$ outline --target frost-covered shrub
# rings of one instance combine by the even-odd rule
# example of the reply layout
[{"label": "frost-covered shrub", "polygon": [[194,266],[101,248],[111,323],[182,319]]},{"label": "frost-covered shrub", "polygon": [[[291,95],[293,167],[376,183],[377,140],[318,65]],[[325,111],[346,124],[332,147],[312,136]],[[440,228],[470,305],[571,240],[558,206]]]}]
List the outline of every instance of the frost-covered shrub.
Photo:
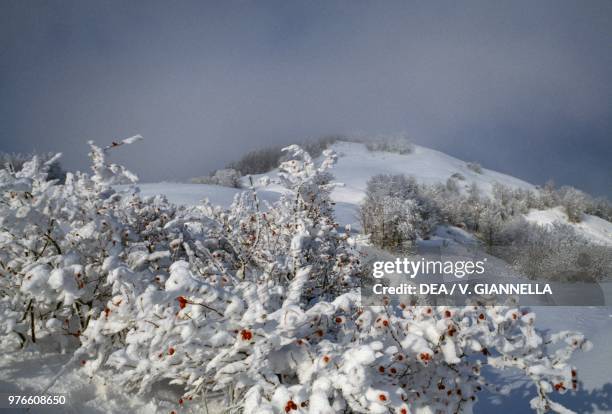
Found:
[{"label": "frost-covered shrub", "polygon": [[414,152],[414,144],[404,135],[379,135],[364,141],[368,150],[373,151],[388,152],[402,154],[408,154]]},{"label": "frost-covered shrub", "polygon": [[609,246],[595,246],[583,237],[571,226],[557,222],[547,225],[540,225],[528,222],[520,216],[510,221],[502,224],[495,241],[497,247],[495,254],[503,258],[524,274],[533,279],[561,281],[582,281],[591,282],[609,278],[612,273],[612,259]]},{"label": "frost-covered shrub", "polygon": [[559,191],[559,196],[560,202],[570,222],[580,222],[586,210],[587,198],[584,193],[572,187],[562,187]]},{"label": "frost-covered shrub", "polygon": [[[5,169],[12,172],[20,172],[25,163],[30,161],[34,156],[35,154],[9,153],[0,152],[0,169]],[[65,179],[66,173],[63,169],[55,153],[45,153],[43,154],[36,154],[40,161],[45,163],[53,158],[53,160],[46,167],[47,180],[57,180],[62,181]]]},{"label": "frost-covered shrub", "polygon": [[467,162],[466,165],[467,168],[476,173],[481,174],[482,174],[482,167],[479,163],[475,162]]},{"label": "frost-covered shrub", "polygon": [[451,174],[451,178],[455,179],[456,180],[463,181],[465,180],[465,176],[462,174],[458,172]]},{"label": "frost-covered shrub", "polygon": [[459,186],[456,179],[449,177],[446,182],[446,187],[448,191],[456,193],[459,193]]},{"label": "frost-covered shrub", "polygon": [[410,246],[418,237],[426,236],[435,221],[433,208],[427,201],[420,196],[419,187],[414,178],[401,175],[376,175],[367,182],[366,197],[360,208],[360,219],[364,232],[369,235],[371,241],[377,246],[382,248],[397,249]]},{"label": "frost-covered shrub", "polygon": [[557,190],[553,182],[549,181],[539,191],[539,195],[536,200],[537,204],[534,208],[550,208],[558,206],[562,206],[571,221],[576,222],[580,221],[584,213],[596,216],[608,221],[612,221],[612,203],[604,197],[595,198],[581,191],[570,186],[564,186]]},{"label": "frost-covered shrub", "polygon": [[241,176],[239,171],[231,168],[216,170],[214,174],[208,176],[198,177],[191,179],[191,182],[197,184],[204,184],[217,185],[234,188],[240,188],[241,184],[240,180]]},{"label": "frost-covered shrub", "polygon": [[69,339],[79,337],[96,309],[102,309],[109,291],[104,282],[106,276],[105,263],[111,257],[130,253],[128,246],[133,238],[145,240],[148,235],[145,226],[135,226],[140,218],[145,219],[144,211],[136,207],[143,202],[113,192],[111,185],[136,180],[135,176],[123,167],[106,162],[106,152],[113,147],[136,141],[135,137],[102,149],[91,143],[92,175],[68,173],[62,186],[48,180],[49,167],[58,159],[54,157],[44,162],[36,156],[24,163],[19,171],[0,170],[0,188],[2,200],[0,204],[0,262],[1,268],[0,289],[3,293],[0,306],[5,333],[17,335],[23,344],[51,335],[63,347]]},{"label": "frost-covered shrub", "polygon": [[105,375],[126,389],[144,392],[171,382],[185,391],[178,405],[221,392],[227,407],[247,413],[395,413],[470,412],[480,390],[494,388],[483,376],[483,367],[515,369],[536,385],[533,410],[565,412],[550,396],[577,387],[577,374],[568,362],[574,350],[589,349],[589,343],[578,333],[545,334],[536,330],[534,313],[512,307],[415,307],[403,305],[362,308],[358,288],[363,275],[359,247],[364,241],[336,224],[328,194],[333,185],[328,170],[335,156],[327,150],[320,165],[296,145],[286,149],[292,156],[279,167],[279,181],[291,190],[276,203],[262,207],[255,191],[241,193],[228,210],[206,204],[191,208],[177,208],[161,198],[140,198],[136,192],[115,192],[110,185],[136,179],[127,169],[107,162],[106,152],[120,143],[102,149],[92,144],[93,175],[69,174],[64,185],[46,181],[46,166],[34,157],[19,173],[0,171],[0,293],[0,322],[3,330],[27,341],[40,338],[65,339],[64,349],[75,354],[63,370],[80,367],[86,375]]},{"label": "frost-covered shrub", "polygon": [[604,219],[612,222],[612,203],[605,198],[599,197],[587,201],[587,204],[585,209],[585,213],[593,215]]},{"label": "frost-covered shrub", "polygon": [[[283,157],[283,146],[272,146],[270,147],[254,150],[244,155],[240,160],[228,164],[227,168],[235,169],[243,175],[252,175],[266,173],[276,168],[280,162],[285,161]],[[306,140],[299,145],[314,158],[319,157],[325,150],[338,141],[356,141],[356,138],[339,135],[328,135],[312,140]]]}]

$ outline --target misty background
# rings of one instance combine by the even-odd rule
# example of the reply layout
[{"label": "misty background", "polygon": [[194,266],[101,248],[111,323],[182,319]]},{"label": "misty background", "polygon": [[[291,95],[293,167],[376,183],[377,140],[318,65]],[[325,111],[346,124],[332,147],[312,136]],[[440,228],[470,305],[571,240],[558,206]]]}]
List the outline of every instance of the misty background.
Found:
[{"label": "misty background", "polygon": [[273,144],[286,144],[329,134],[371,134],[405,132],[413,141],[541,185],[550,177],[559,185],[570,184],[596,195],[612,195],[612,1],[415,2],[305,1],[162,2],[158,1],[4,1],[0,2],[0,151],[62,151],[64,168],[87,170],[87,139],[105,143],[140,133],[147,141],[119,150],[115,157],[146,181],[179,180],[207,173],[237,159],[247,151]]}]

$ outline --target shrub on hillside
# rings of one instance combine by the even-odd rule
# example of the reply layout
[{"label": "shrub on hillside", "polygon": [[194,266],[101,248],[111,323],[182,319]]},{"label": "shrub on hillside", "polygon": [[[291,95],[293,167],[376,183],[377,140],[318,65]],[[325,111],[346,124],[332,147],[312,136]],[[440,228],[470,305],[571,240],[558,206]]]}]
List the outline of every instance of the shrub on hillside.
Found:
[{"label": "shrub on hillside", "polygon": [[477,174],[482,174],[482,167],[479,163],[475,162],[470,162],[466,163],[467,168],[474,172],[479,173]]},{"label": "shrub on hillside", "polygon": [[582,192],[572,187],[562,187],[559,191],[559,196],[560,202],[570,222],[580,222],[587,208],[587,196]]},{"label": "shrub on hillside", "polygon": [[[474,233],[488,246],[495,246],[512,242],[509,238],[513,233],[508,231],[508,226],[514,222],[521,221],[522,215],[533,209],[551,208],[555,202],[563,203],[563,207],[571,222],[578,220],[584,212],[598,213],[605,218],[610,204],[605,200],[596,200],[569,186],[556,191],[552,186],[538,192],[527,189],[514,189],[497,183],[493,185],[491,197],[483,197],[474,182],[465,193],[461,191],[455,179],[449,178],[445,184],[440,183],[431,185],[419,184],[413,178],[400,175],[379,175],[371,178],[367,186],[365,199],[361,209],[361,221],[365,232],[371,235],[371,241],[379,247],[396,249],[426,235],[435,224],[448,224],[464,228]],[[570,227],[560,226],[553,231],[549,230],[542,234],[541,238],[549,237],[551,244],[555,240],[569,249],[567,243],[562,244],[562,233],[572,241]],[[537,225],[526,226],[522,231],[537,234]],[[592,248],[597,247],[585,241]],[[521,233],[516,233],[517,241]]]},{"label": "shrub on hillside", "polygon": [[[247,153],[239,160],[228,164],[228,168],[239,171],[241,175],[252,175],[266,173],[276,168],[280,162],[284,161],[283,156],[282,146],[272,146],[267,148],[257,149]],[[323,152],[336,142],[340,140],[351,141],[351,138],[339,135],[329,135],[313,140],[308,140],[299,145],[313,157],[319,157]]]},{"label": "shrub on hillside", "polygon": [[191,182],[195,184],[206,184],[217,185],[234,188],[240,188],[241,184],[240,180],[241,176],[239,172],[234,169],[229,168],[225,169],[216,170],[214,174],[207,176],[192,178]]},{"label": "shrub on hillside", "polygon": [[22,170],[23,166],[35,156],[37,156],[41,163],[45,163],[49,162],[47,168],[47,180],[57,180],[62,181],[65,179],[66,173],[63,169],[59,160],[55,153],[32,154],[16,153],[8,153],[0,152],[0,169],[4,169],[13,172],[18,172]]},{"label": "shrub on hillside", "polygon": [[522,273],[533,279],[540,280],[593,282],[608,278],[612,275],[612,259],[609,247],[594,245],[577,233],[572,226],[556,222],[548,225],[540,225],[528,222],[521,217],[517,217],[512,220],[503,224],[499,234],[495,253],[513,265]]},{"label": "shrub on hillside", "polygon": [[388,152],[400,154],[408,154],[414,152],[414,145],[405,135],[382,135],[363,140],[368,150],[373,151]]}]

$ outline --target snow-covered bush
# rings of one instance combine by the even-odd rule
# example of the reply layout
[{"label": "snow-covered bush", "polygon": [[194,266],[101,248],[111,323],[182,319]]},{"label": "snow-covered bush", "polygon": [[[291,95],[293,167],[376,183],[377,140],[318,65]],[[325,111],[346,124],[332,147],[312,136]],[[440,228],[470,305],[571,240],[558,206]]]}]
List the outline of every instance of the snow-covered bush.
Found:
[{"label": "snow-covered bush", "polygon": [[[284,160],[283,146],[278,145],[254,150],[246,154],[239,160],[228,164],[227,168],[235,169],[243,175],[252,175],[266,173],[276,168]],[[322,154],[324,150],[329,149],[332,145],[338,141],[347,141],[358,142],[358,138],[340,135],[327,135],[316,139],[303,141],[300,146],[314,158],[318,157]]]},{"label": "snow-covered bush", "polygon": [[570,222],[580,222],[582,219],[582,215],[586,212],[587,196],[583,192],[571,187],[563,187],[559,190],[560,198],[560,202]]},{"label": "snow-covered bush", "polygon": [[578,333],[543,334],[535,329],[535,314],[513,307],[427,307],[397,306],[361,307],[358,289],[363,273],[359,248],[363,241],[335,223],[329,193],[332,186],[329,170],[335,155],[325,150],[322,164],[316,165],[310,155],[295,145],[285,149],[291,156],[279,168],[279,180],[291,190],[273,205],[262,206],[255,191],[241,193],[227,210],[207,204],[181,209],[160,198],[140,198],[135,191],[115,192],[110,185],[136,179],[128,170],[108,162],[106,152],[124,142],[101,148],[92,144],[93,175],[69,174],[64,185],[46,181],[47,165],[34,158],[19,172],[0,172],[0,322],[3,330],[27,342],[36,338],[65,339],[64,349],[75,354],[63,370],[79,366],[88,374],[108,376],[127,390],[146,391],[169,382],[185,390],[176,407],[214,394],[225,400],[226,407],[246,413],[401,413],[470,412],[480,390],[496,388],[483,376],[483,368],[515,368],[537,387],[531,406],[540,413],[565,410],[550,397],[577,387],[577,374],[568,361],[575,350],[588,349],[589,343]]},{"label": "snow-covered bush", "polygon": [[[108,290],[104,283],[106,274],[103,263],[110,257],[127,254],[126,248],[132,238],[147,238],[146,229],[132,226],[124,219],[134,212],[129,209],[131,203],[140,203],[140,200],[128,200],[111,189],[111,185],[136,180],[135,176],[123,167],[106,162],[106,153],[111,148],[135,141],[137,136],[103,149],[91,143],[92,175],[67,173],[64,185],[48,180],[48,170],[58,157],[43,162],[36,156],[24,163],[19,171],[0,170],[0,188],[2,200],[0,204],[0,263],[2,271],[0,286],[2,293],[0,308],[5,333],[19,336],[22,345],[50,335],[63,347],[70,338],[78,338],[95,311],[103,308]],[[140,214],[133,214],[134,219],[144,217]]]},{"label": "snow-covered bush", "polygon": [[360,208],[360,219],[364,232],[369,235],[371,241],[378,247],[396,250],[407,247],[413,243],[417,238],[426,236],[436,220],[432,206],[424,199],[420,197],[419,187],[414,178],[397,175],[376,175],[367,182],[366,197]]},{"label": "snow-covered bush", "polygon": [[588,200],[585,210],[585,213],[593,215],[604,219],[612,222],[612,204],[608,199],[601,197]]},{"label": "snow-covered bush", "polygon": [[604,197],[600,197],[596,198],[577,189],[570,186],[566,186],[556,189],[553,182],[549,180],[539,191],[539,195],[536,200],[537,205],[532,208],[550,208],[558,206],[562,206],[571,222],[579,222],[583,213],[594,215],[608,221],[612,221],[612,203]]},{"label": "snow-covered bush", "polygon": [[10,153],[0,152],[0,169],[5,169],[11,172],[18,172],[23,168],[24,164],[32,159],[36,155],[42,163],[45,163],[53,158],[53,161],[46,166],[47,180],[57,180],[62,181],[65,179],[66,173],[63,169],[55,153],[32,154],[16,153]]},{"label": "snow-covered bush", "polygon": [[467,168],[476,173],[481,174],[482,174],[482,167],[479,163],[475,162],[467,162],[466,165]]},{"label": "snow-covered bush", "polygon": [[572,226],[556,222],[549,225],[540,225],[528,222],[521,217],[517,217],[512,220],[501,224],[500,228],[496,233],[496,254],[510,263],[520,271],[532,279],[562,281],[576,281],[591,282],[609,278],[612,273],[612,259],[609,246],[595,246],[579,234]]},{"label": "snow-covered bush", "polygon": [[388,152],[402,154],[408,154],[414,152],[414,144],[404,135],[401,134],[397,135],[381,135],[365,140],[365,144],[368,150],[373,151]]},{"label": "snow-covered bush", "polygon": [[446,186],[448,191],[456,193],[459,193],[460,189],[456,179],[449,177],[446,182]]},{"label": "snow-covered bush", "polygon": [[190,182],[197,184],[206,184],[217,185],[234,188],[240,188],[241,183],[240,180],[241,176],[239,171],[231,168],[216,170],[213,175],[192,178]]}]

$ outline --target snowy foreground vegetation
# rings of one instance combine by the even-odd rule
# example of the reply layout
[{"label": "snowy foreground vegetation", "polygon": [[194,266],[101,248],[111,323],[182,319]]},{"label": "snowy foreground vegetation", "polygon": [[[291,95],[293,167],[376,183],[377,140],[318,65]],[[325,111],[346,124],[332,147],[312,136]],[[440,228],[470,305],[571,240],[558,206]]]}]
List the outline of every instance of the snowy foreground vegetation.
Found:
[{"label": "snowy foreground vegetation", "polygon": [[535,412],[568,412],[554,397],[578,386],[577,371],[569,362],[574,351],[590,349],[590,342],[576,332],[542,332],[535,328],[535,314],[516,307],[418,307],[408,306],[360,307],[359,287],[363,276],[361,249],[368,241],[335,223],[330,195],[333,185],[330,170],[337,156],[326,149],[319,164],[297,145],[285,148],[287,159],[280,165],[276,180],[287,189],[276,202],[267,205],[254,190],[241,193],[228,209],[205,203],[192,207],[173,205],[161,196],[142,198],[132,192],[115,191],[112,186],[137,179],[130,171],[107,160],[108,151],[136,140],[130,139],[102,148],[90,143],[93,174],[68,173],[63,184],[46,178],[54,158],[44,162],[35,156],[18,171],[0,170],[0,290],[0,319],[4,333],[2,348],[17,354],[33,347],[43,352],[66,352],[72,356],[52,381],[59,382],[69,371],[82,370],[84,377],[108,376],[125,390],[148,395],[161,386],[179,386],[182,395],[172,410],[216,397],[228,412],[261,413],[442,413],[471,412],[482,390],[497,388],[484,377],[483,369],[515,370],[536,387],[530,405]]}]

